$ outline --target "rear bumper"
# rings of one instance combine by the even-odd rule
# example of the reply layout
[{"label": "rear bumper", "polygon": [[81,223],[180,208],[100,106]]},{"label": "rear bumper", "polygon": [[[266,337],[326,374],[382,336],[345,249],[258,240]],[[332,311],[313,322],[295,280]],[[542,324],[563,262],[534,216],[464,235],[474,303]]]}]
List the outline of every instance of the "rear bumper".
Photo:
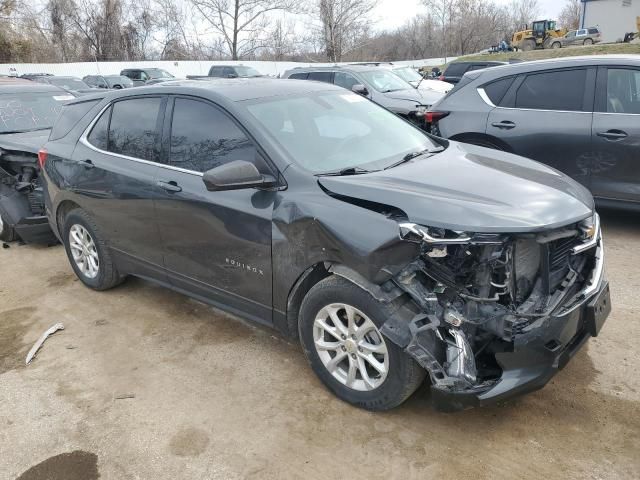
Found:
[{"label": "rear bumper", "polygon": [[[496,359],[503,371],[498,381],[488,388],[460,391],[450,391],[432,386],[431,403],[436,410],[449,412],[496,403],[542,388],[558,371],[562,369],[587,341],[591,337],[597,335],[608,315],[610,309],[609,298],[609,283],[601,280],[595,293],[567,313],[549,317],[544,325],[529,333],[518,337],[514,342],[513,351],[496,354]],[[595,319],[593,311],[597,312],[604,300],[607,310],[600,312]]]}]

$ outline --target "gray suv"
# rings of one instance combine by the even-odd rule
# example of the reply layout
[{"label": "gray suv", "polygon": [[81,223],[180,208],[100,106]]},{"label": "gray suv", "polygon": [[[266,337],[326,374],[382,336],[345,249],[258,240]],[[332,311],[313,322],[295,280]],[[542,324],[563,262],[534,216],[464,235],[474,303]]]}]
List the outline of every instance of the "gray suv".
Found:
[{"label": "gray suv", "polygon": [[600,205],[640,209],[640,170],[638,162],[640,151],[640,58],[631,56],[614,56],[610,55],[547,60],[510,65],[466,73],[455,89],[433,107],[427,116],[432,125],[432,133],[446,138],[511,152],[540,161],[568,174],[590,189]]},{"label": "gray suv", "polygon": [[417,89],[395,74],[387,68],[375,66],[355,65],[344,66],[297,68],[284,72],[282,78],[320,81],[337,85],[362,95],[402,117],[423,128],[427,128],[425,117],[426,112],[431,105],[442,98],[444,94],[439,92]]}]

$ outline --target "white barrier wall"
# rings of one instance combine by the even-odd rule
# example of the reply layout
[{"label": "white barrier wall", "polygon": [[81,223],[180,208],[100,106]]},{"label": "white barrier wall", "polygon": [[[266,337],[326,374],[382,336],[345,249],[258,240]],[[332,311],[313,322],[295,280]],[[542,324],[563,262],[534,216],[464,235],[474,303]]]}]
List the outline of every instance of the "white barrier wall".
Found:
[{"label": "white barrier wall", "polygon": [[[329,63],[276,62],[252,61],[240,61],[236,62],[228,61],[137,61],[133,62],[94,62],[22,64],[0,64],[0,74],[9,75],[21,75],[27,73],[50,73],[56,75],[76,76],[81,78],[87,75],[100,74],[117,74],[125,68],[155,67],[164,69],[179,78],[188,75],[207,75],[210,67],[215,64],[240,64],[254,67],[263,74],[276,76],[291,68],[316,65],[334,65]],[[428,66],[436,66],[445,63],[444,57],[429,59],[402,61],[392,63],[417,67]],[[455,60],[453,56],[445,60],[447,61]]]}]

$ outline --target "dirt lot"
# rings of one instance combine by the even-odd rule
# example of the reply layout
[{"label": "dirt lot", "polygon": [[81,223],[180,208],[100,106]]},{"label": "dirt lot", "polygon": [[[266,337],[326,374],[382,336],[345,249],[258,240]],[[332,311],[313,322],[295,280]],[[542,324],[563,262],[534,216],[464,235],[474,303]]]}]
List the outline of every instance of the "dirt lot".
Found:
[{"label": "dirt lot", "polygon": [[[332,397],[312,374],[299,349],[266,330],[250,326],[181,295],[135,279],[108,293],[95,293],[83,287],[73,275],[61,247],[13,246],[0,250],[0,478],[25,480],[164,479],[306,478],[311,479],[351,478],[564,479],[640,479],[640,321],[640,217],[604,213],[608,275],[612,283],[614,310],[606,326],[545,389],[505,405],[451,414],[437,414],[428,408],[426,388],[393,412],[373,414],[353,408]],[[50,338],[30,367],[23,366],[26,353],[42,332],[56,322],[64,322],[65,330]]]}]

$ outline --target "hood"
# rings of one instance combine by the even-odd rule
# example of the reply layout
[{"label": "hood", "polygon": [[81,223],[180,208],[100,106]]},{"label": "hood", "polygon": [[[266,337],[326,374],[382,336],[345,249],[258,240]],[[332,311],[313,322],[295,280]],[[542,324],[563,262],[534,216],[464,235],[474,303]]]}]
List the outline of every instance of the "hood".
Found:
[{"label": "hood", "polygon": [[37,154],[39,150],[47,141],[50,133],[50,129],[46,129],[29,132],[25,132],[8,134],[0,134],[0,149],[27,152]]},{"label": "hood", "polygon": [[392,206],[403,210],[411,222],[423,225],[480,233],[501,232],[505,233],[532,232],[555,228],[579,221],[591,215],[594,210],[593,198],[585,188],[565,175],[547,166],[515,155],[470,145],[451,142],[446,150],[430,157],[421,157],[388,170],[359,175],[335,177],[319,177],[319,183],[328,191],[343,197],[369,201]]}]

